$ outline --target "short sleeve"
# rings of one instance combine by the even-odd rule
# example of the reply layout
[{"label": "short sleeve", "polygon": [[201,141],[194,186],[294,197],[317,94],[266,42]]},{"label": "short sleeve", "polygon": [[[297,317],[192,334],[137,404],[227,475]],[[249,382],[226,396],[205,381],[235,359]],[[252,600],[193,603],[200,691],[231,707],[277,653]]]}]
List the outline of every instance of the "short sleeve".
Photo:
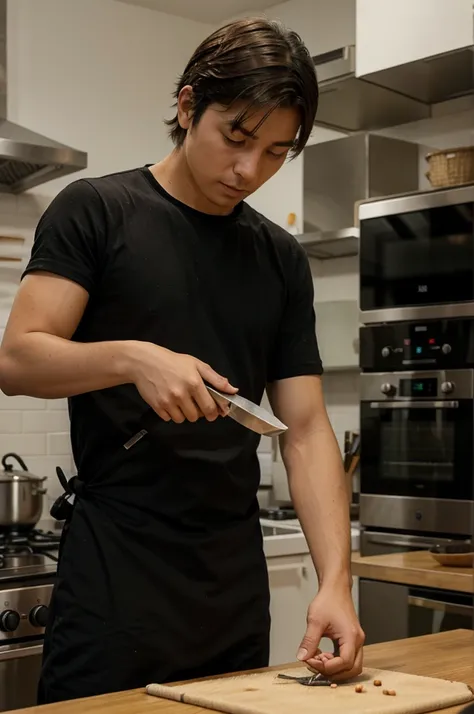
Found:
[{"label": "short sleeve", "polygon": [[47,271],[64,277],[79,284],[90,294],[94,291],[99,279],[106,246],[106,233],[105,216],[101,198],[94,187],[84,178],[70,184],[56,196],[41,218],[37,226],[30,258],[22,277],[33,271]]},{"label": "short sleeve", "polygon": [[313,302],[314,298],[313,280],[308,259],[304,251],[299,244],[295,241],[291,249],[291,259],[288,269],[286,304],[283,313],[276,341],[270,359],[268,374],[268,382],[297,376],[310,375],[319,375],[323,374],[323,368],[316,337],[316,320]]}]

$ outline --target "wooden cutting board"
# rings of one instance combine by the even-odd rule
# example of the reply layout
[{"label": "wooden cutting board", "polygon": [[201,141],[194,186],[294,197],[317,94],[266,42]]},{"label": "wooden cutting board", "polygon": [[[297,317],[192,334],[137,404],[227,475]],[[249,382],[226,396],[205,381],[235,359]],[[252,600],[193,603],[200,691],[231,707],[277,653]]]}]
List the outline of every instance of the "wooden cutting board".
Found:
[{"label": "wooden cutting board", "polygon": [[[466,684],[390,671],[366,668],[361,676],[349,683],[340,684],[337,688],[304,686],[296,682],[282,680],[275,677],[280,671],[266,672],[185,683],[175,686],[149,684],[146,692],[153,696],[174,700],[230,714],[314,714],[318,712],[328,714],[423,714],[448,707],[466,703],[474,699],[473,692]],[[295,676],[307,676],[309,671],[305,668],[282,669],[281,672]],[[356,684],[363,684],[365,690],[362,694],[355,691]],[[396,696],[383,695],[383,689],[396,691]],[[382,686],[376,686],[372,683],[377,679],[382,682]]]}]

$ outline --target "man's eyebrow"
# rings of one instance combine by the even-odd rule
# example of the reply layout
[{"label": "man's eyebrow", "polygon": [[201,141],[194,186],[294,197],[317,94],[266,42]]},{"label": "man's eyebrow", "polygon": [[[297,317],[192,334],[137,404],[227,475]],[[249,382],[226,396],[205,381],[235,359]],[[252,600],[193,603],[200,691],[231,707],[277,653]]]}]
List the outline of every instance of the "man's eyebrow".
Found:
[{"label": "man's eyebrow", "polygon": [[[258,138],[255,134],[241,126],[236,126],[233,120],[226,121],[226,123],[232,131],[238,131],[247,137],[257,140]],[[273,142],[273,146],[289,148],[293,148],[295,145],[295,140],[289,140],[287,141],[281,141]]]}]

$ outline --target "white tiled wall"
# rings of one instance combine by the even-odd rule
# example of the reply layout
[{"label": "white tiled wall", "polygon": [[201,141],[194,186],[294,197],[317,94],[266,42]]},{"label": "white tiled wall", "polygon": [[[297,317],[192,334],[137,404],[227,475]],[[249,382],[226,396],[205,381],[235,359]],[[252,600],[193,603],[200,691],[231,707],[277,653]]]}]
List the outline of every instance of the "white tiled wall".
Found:
[{"label": "white tiled wall", "polygon": [[[67,405],[66,400],[42,400],[23,396],[9,397],[0,392],[0,456],[13,451],[23,458],[29,470],[34,474],[47,477],[45,484],[47,491],[43,515],[47,516],[51,503],[61,491],[55,472],[56,465],[60,467],[68,474],[72,474],[73,464],[70,445]],[[51,199],[45,197],[25,194],[18,197],[0,194],[0,235],[16,235],[24,238],[22,263],[7,263],[0,261],[0,338],[1,340],[14,295],[17,289],[21,273],[29,254],[36,224]]]}]

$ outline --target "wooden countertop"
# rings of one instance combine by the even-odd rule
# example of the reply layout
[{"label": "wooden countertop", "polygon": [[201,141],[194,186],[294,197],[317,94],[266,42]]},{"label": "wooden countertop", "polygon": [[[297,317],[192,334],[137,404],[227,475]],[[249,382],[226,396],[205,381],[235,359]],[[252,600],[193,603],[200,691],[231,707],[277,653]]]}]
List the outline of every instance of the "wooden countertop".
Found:
[{"label": "wooden countertop", "polygon": [[417,586],[436,588],[466,593],[470,594],[474,592],[474,568],[464,568],[443,566],[439,565],[427,551],[415,551],[406,553],[395,553],[362,557],[360,553],[352,552],[352,575],[376,580]]},{"label": "wooden countertop", "polygon": [[[369,646],[365,648],[365,666],[398,671],[425,676],[431,676],[464,682],[474,688],[474,631],[458,630],[448,632]],[[142,690],[133,690],[118,693],[19,710],[15,714],[180,714],[203,714],[211,710],[160,699],[149,696]],[[459,714],[465,705],[442,710],[443,714]],[[272,667],[273,671],[282,667]]]}]

